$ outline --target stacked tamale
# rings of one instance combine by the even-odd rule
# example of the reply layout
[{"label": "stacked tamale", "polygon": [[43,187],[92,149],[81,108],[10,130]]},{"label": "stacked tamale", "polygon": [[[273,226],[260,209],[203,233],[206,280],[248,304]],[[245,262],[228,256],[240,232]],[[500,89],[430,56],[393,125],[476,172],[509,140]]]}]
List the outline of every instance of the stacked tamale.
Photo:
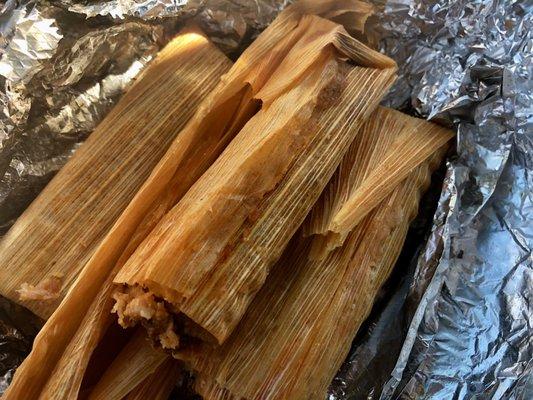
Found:
[{"label": "stacked tamale", "polygon": [[139,189],[175,138],[191,117],[202,99],[214,88],[223,73],[229,69],[231,63],[222,53],[216,50],[200,32],[185,31],[163,49],[143,75],[124,96],[70,160],[57,174],[0,242],[0,295],[19,300],[19,290],[26,287],[41,288],[55,277],[60,286],[58,291],[51,291],[49,301],[42,294],[39,298],[46,301],[24,300],[22,304],[41,317],[49,318],[102,240]]},{"label": "stacked tamale", "polygon": [[[360,31],[372,7],[357,0],[327,1],[306,0],[288,7],[253,43],[207,95],[140,188],[92,254],[73,286],[37,337],[32,352],[19,369],[4,398],[23,399],[116,399],[165,398],[181,373],[193,374],[195,391],[207,399],[306,399],[321,398],[400,252],[410,220],[416,212],[419,198],[452,135],[447,129],[376,106],[394,80],[395,63],[352,38],[347,32]],[[189,56],[218,57],[200,32],[187,30],[170,44],[187,50]],[[333,21],[354,22],[346,28]],[[181,122],[190,116],[178,113]],[[138,84],[150,75],[150,67]]]}]

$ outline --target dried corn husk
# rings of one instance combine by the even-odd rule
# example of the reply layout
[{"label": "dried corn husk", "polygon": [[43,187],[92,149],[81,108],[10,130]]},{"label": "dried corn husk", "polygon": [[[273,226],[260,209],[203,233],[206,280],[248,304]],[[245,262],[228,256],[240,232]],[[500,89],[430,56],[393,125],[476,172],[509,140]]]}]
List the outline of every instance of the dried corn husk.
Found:
[{"label": "dried corn husk", "polygon": [[[177,384],[181,369],[178,363],[174,360],[169,358],[156,369],[154,373],[149,376],[131,392],[123,400],[168,400],[169,396],[173,389]],[[109,397],[105,397],[106,400],[113,400]]]},{"label": "dried corn husk", "polygon": [[[168,356],[161,352],[154,350],[148,340],[144,332],[139,330],[122,350],[106,370],[98,383],[90,393],[89,400],[120,400],[130,393],[132,388],[140,385],[147,380],[152,381],[158,378],[150,378],[151,375],[157,372],[162,365],[168,365]],[[174,383],[177,383],[177,371],[174,377]],[[138,367],[142,364],[142,368]]]},{"label": "dried corn husk", "polygon": [[[416,167],[425,161],[453,137],[454,132],[438,125],[419,119],[411,117],[395,110],[379,107],[370,119],[364,125],[322,196],[319,206],[313,208],[311,217],[307,219],[303,229],[305,235],[321,235],[313,240],[313,248],[310,253],[311,258],[323,258],[332,250],[342,244],[347,236],[360,221],[378,204]],[[357,164],[357,169],[352,168]]]},{"label": "dried corn husk", "polygon": [[[47,186],[0,242],[0,294],[24,305],[42,318],[48,318],[58,305],[105,235],[136,193],[176,136],[193,114],[200,100],[213,88],[221,74],[227,70],[230,64],[224,56],[217,53],[209,63],[205,58],[206,39],[198,33],[191,32],[165,47],[144,74],[97,128],[64,167]],[[37,285],[54,276],[61,276],[62,285],[60,292],[47,300],[19,298],[18,290]]]},{"label": "dried corn husk", "polygon": [[[10,386],[4,396],[5,399],[36,399],[40,397],[51,399],[69,399],[76,398],[92,355],[111,322],[111,286],[114,268],[118,269],[131,253],[157,220],[206,168],[224,147],[226,141],[231,139],[231,135],[221,138],[215,137],[204,131],[197,135],[181,131],[155,170],[107,235],[84,268],[59,307],[49,319],[35,340],[32,352],[18,369]],[[175,136],[203,95],[214,87],[222,72],[229,68],[230,62],[198,31],[188,31],[171,41],[128,94],[126,106],[110,114],[124,121],[119,125],[126,129],[142,129],[143,135],[150,138],[149,143],[166,134],[165,130],[172,130]],[[127,143],[126,153],[136,157],[132,149],[139,146],[143,153],[151,148],[144,141]],[[168,113],[167,104],[174,103],[174,96],[185,96],[184,103],[178,108]],[[169,87],[174,87],[175,83],[160,84],[167,80],[181,83],[179,94],[169,97]],[[230,112],[239,105],[233,100],[222,105],[222,109]],[[148,112],[154,117],[150,123],[138,118]],[[167,122],[158,128],[154,126],[160,118]],[[143,102],[146,95],[150,97],[150,105]],[[65,222],[65,227],[69,223],[78,224],[75,220]],[[206,156],[198,159],[198,151]],[[112,128],[104,120],[104,127]],[[166,185],[174,177],[174,184]]]},{"label": "dried corn husk", "polygon": [[[433,160],[421,164],[384,200],[353,229],[342,246],[332,251],[322,260],[312,260],[309,256],[315,238],[297,235],[257,296],[235,332],[225,344],[215,349],[202,348],[175,353],[197,374],[196,389],[205,400],[256,399],[325,399],[328,385],[348,352],[354,336],[371,309],[373,300],[400,253],[410,220],[416,212],[420,192],[430,182],[429,164],[435,164]],[[442,151],[434,159],[442,156]]]},{"label": "dried corn husk", "polygon": [[[395,65],[391,60],[373,51],[349,36],[342,26],[320,17],[300,14],[304,1],[283,12],[274,22],[245,52],[226,76],[213,101],[228,98],[248,87],[253,99],[261,104],[260,110],[248,121],[226,150],[174,208],[168,212],[126,263],[114,280],[119,286],[115,298],[119,322],[126,327],[142,322],[148,329],[150,336],[165,347],[172,349],[179,347],[180,335],[220,344],[228,337],[267,276],[269,271],[327,183],[356,134],[357,129],[368,116],[393,80]],[[161,343],[170,330],[176,334],[172,344]]]}]

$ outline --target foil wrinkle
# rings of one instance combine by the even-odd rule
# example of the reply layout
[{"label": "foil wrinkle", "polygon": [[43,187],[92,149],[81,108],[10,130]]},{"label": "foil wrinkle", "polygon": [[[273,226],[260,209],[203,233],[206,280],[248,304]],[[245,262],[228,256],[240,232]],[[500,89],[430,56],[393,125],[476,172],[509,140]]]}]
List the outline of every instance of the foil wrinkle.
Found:
[{"label": "foil wrinkle", "polygon": [[[533,398],[532,372],[533,368],[533,182],[532,178],[533,156],[533,3],[529,1],[499,1],[404,0],[385,2],[370,28],[373,39],[383,51],[396,59],[400,67],[399,79],[385,100],[385,104],[422,117],[453,126],[457,131],[457,154],[448,161],[448,171],[439,206],[434,228],[425,249],[419,257],[410,288],[398,311],[409,320],[401,350],[380,364],[379,368],[391,371],[390,377],[384,381],[378,380],[361,396],[346,392],[338,394],[339,385],[346,388],[363,385],[356,377],[340,375],[330,390],[331,398],[466,400],[471,399],[504,399],[523,400]],[[376,347],[389,346],[386,335],[376,333],[371,339]],[[359,362],[356,349],[347,360],[344,370]],[[389,307],[396,306],[392,299]]]}]

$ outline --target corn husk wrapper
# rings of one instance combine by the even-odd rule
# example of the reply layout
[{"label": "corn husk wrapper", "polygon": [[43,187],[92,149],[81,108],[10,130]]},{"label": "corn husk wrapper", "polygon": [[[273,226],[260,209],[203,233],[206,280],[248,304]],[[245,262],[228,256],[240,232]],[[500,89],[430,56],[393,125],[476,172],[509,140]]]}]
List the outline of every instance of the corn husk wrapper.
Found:
[{"label": "corn husk wrapper", "polygon": [[[121,255],[125,260],[150,229],[154,220],[172,206],[173,200],[189,187],[191,182],[207,168],[209,156],[198,160],[195,151],[205,151],[215,158],[224,146],[223,140],[207,136],[185,135],[182,130],[151,175],[150,185],[144,185],[107,235],[86,265],[61,304],[49,319],[35,340],[32,352],[18,369],[9,388],[4,395],[4,399],[35,399],[40,398],[69,399],[76,398],[81,386],[87,366],[95,349],[112,321],[110,312],[112,305],[110,294],[113,269],[120,261]],[[163,134],[160,130],[174,129],[174,137],[188,120],[191,114],[190,108],[194,109],[206,92],[214,88],[222,73],[229,68],[230,62],[198,31],[187,31],[170,42],[138,82],[125,97],[126,105],[110,114],[122,121],[122,129],[143,129],[144,135],[153,139]],[[138,116],[151,115],[155,121],[159,118],[165,118],[166,123],[159,127],[153,126]],[[174,101],[174,97],[184,97],[184,103],[172,112],[168,112],[167,105]],[[140,146],[144,152],[150,147],[143,142],[130,142],[126,154],[133,153],[129,147]],[[168,90],[176,85],[181,85],[179,93],[169,97],[173,92]],[[174,185],[165,185],[172,177],[176,178]],[[151,102],[145,105],[144,98],[150,95]],[[201,142],[200,146],[187,146],[196,142]],[[110,129],[107,123],[107,118],[103,124]],[[150,88],[150,94],[146,93],[146,88]],[[69,222],[77,224],[76,220]]]},{"label": "corn husk wrapper", "polygon": [[[411,117],[395,110],[379,107],[373,115],[362,128],[317,205],[303,227],[304,236],[319,235],[313,242],[313,248],[310,254],[311,258],[323,258],[332,250],[341,245],[354,227],[402,181],[419,165],[444,146],[454,135],[453,131],[435,124]],[[352,168],[357,164],[357,169]]]},{"label": "corn husk wrapper", "polygon": [[173,389],[177,384],[177,378],[181,371],[181,366],[174,360],[168,359],[140,384],[123,399],[126,400],[168,400]]},{"label": "corn husk wrapper", "polygon": [[[327,210],[339,208],[366,187],[360,185],[385,163],[395,162],[387,156],[404,133],[406,118],[417,125],[427,141],[437,143],[444,134],[449,139],[453,136],[452,132],[425,122],[419,125],[417,120],[389,109],[379,108],[366,122],[306,221],[300,234],[296,235],[261,291],[228,341],[217,350],[204,346],[175,352],[197,375],[197,390],[207,398],[309,398],[324,396],[326,388],[372,304],[377,291],[388,274],[402,246],[409,220],[416,212],[420,192],[424,190],[429,180],[429,172],[434,169],[442,158],[446,144],[434,145],[434,153],[424,158],[396,149],[401,156],[417,158],[417,167],[398,186],[389,188],[388,200],[378,204],[378,210],[369,210],[365,219],[353,229],[346,242],[341,248],[324,251],[324,236],[317,234],[311,236],[304,231]],[[328,308],[321,310],[336,295],[339,302],[352,302],[357,304],[347,309],[347,303],[331,309],[343,326],[334,340],[341,340],[338,346],[312,337],[317,328],[312,322],[328,315]],[[323,352],[332,350],[334,356],[314,370],[325,371],[323,376],[312,375],[309,379],[319,382],[316,387],[306,391],[307,379],[301,377],[291,381],[307,363],[303,356],[298,362],[299,354],[317,346]],[[109,369],[96,387],[99,393],[111,392],[118,382],[126,382],[132,374],[123,367],[131,355],[117,359],[113,369]],[[356,291],[357,299],[337,293],[339,289]],[[323,250],[322,257],[318,258],[312,255],[316,248]],[[292,352],[296,352],[296,359],[285,369],[286,363],[292,356]],[[147,368],[143,363],[138,363],[135,368],[140,372]],[[139,382],[129,380],[130,388]],[[350,273],[361,280],[350,280]],[[349,268],[363,270],[350,272]],[[279,378],[281,387],[275,387]],[[339,326],[335,320],[331,327]],[[145,352],[140,346],[137,352]],[[255,378],[251,371],[257,371]]]},{"label": "corn husk wrapper", "polygon": [[[220,348],[210,349],[206,346],[174,354],[196,373],[196,391],[207,400],[254,399],[323,399],[334,375],[345,357],[360,326],[370,311],[377,292],[389,274],[401,250],[410,221],[416,213],[420,195],[429,183],[431,172],[445,155],[442,147],[420,164],[381,201],[348,235],[343,244],[320,259],[311,257],[314,241],[321,237],[297,234],[276,266],[232,336]],[[364,177],[366,170],[354,162],[351,172]],[[337,191],[338,196],[346,195],[345,191]]]},{"label": "corn husk wrapper", "polygon": [[[90,393],[89,400],[98,400],[123,399],[131,392],[133,387],[140,386],[149,382],[154,382],[157,378],[152,375],[161,373],[160,369],[165,365],[168,367],[169,359],[165,353],[154,350],[144,332],[139,329],[113,361],[106,370],[98,383]],[[177,381],[178,371],[173,370],[175,373],[173,377],[168,379],[174,379],[174,385]],[[138,367],[142,364],[142,368]],[[155,386],[152,390],[156,390]]]},{"label": "corn husk wrapper", "polygon": [[[226,150],[171,211],[165,216],[128,260],[115,279],[117,288],[115,309],[123,326],[127,327],[142,322],[154,340],[166,349],[178,349],[183,338],[195,338],[215,344],[223,343],[238,323],[249,304],[266,279],[270,269],[319,196],[356,135],[359,127],[370,114],[394,79],[395,63],[350,37],[342,26],[315,15],[301,15],[307,3],[315,7],[318,2],[301,2],[283,12],[273,23],[244,53],[224,79],[215,96],[208,98],[214,104],[244,92],[247,101],[260,105],[258,112],[250,118]],[[323,14],[336,16],[347,10],[339,9],[332,3]]]},{"label": "corn husk wrapper", "polygon": [[[84,373],[93,352],[102,338],[109,323],[107,312],[111,307],[109,300],[110,282],[106,277],[112,277],[157,221],[180,197],[218,154],[246,120],[256,111],[256,103],[250,98],[247,88],[222,102],[214,104],[206,101],[197,114],[202,116],[189,124],[173,144],[150,178],[121,217],[88,264],[86,270],[91,272],[82,274],[72,292],[77,295],[68,298],[49,322],[37,340],[33,352],[17,373],[7,396],[33,398],[39,395],[51,398],[71,398],[76,396],[84,378]],[[42,364],[43,360],[56,367],[35,372],[31,365]],[[212,129],[220,120],[226,123],[223,131]],[[92,302],[79,300],[93,298]]]}]

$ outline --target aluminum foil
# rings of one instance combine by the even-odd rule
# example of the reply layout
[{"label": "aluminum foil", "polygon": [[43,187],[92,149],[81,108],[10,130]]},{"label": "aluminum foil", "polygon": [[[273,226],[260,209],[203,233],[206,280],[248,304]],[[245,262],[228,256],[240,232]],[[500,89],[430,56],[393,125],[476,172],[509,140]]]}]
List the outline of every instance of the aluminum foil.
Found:
[{"label": "aluminum foil", "polygon": [[[382,50],[395,58],[400,66],[400,78],[385,103],[429,119],[453,124],[458,131],[457,156],[451,159],[433,230],[426,247],[419,259],[409,287],[402,286],[375,322],[377,328],[353,352],[330,389],[330,398],[413,399],[533,399],[533,203],[533,104],[532,100],[533,78],[533,3],[529,1],[443,1],[407,0],[388,2],[372,27]],[[369,351],[373,348],[389,348],[393,356],[372,367],[391,372],[387,379],[378,378],[361,391],[365,384],[356,367],[368,368],[375,357]],[[399,354],[391,344],[388,329],[395,329],[394,321],[400,318],[408,321],[404,342]]]}]

